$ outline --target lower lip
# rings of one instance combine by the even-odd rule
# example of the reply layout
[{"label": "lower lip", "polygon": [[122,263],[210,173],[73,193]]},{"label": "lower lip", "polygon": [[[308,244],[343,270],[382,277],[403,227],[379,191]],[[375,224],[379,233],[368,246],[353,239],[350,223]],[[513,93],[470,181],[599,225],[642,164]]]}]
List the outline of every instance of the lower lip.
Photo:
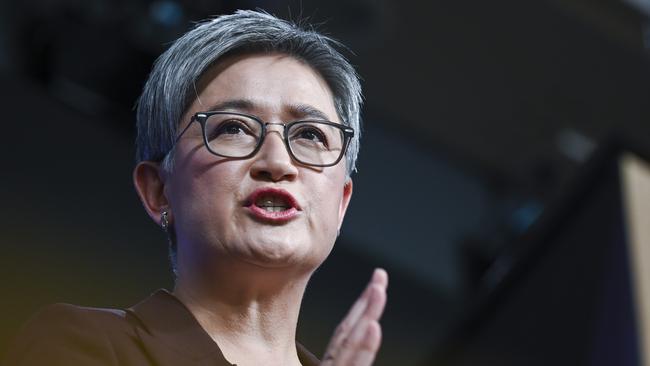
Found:
[{"label": "lower lip", "polygon": [[272,212],[255,205],[250,205],[252,206],[248,206],[249,211],[256,218],[275,223],[281,223],[286,222],[293,219],[298,216],[299,211],[294,207],[288,209],[283,211]]}]

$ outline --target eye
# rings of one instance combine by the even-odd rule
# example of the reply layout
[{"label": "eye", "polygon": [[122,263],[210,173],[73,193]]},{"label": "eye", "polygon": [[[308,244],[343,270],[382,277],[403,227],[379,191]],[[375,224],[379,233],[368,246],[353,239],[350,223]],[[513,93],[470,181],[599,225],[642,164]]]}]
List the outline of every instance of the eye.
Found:
[{"label": "eye", "polygon": [[292,135],[293,135],[292,139],[297,140],[295,139],[307,140],[327,145],[327,139],[325,135],[319,128],[312,126],[302,126],[297,129]]},{"label": "eye", "polygon": [[243,127],[242,127],[241,123],[234,121],[228,121],[220,128],[220,132],[222,133],[229,134],[236,134],[243,133],[245,132]]},{"label": "eye", "polygon": [[208,139],[211,140],[221,137],[225,137],[237,135],[249,135],[253,134],[247,124],[242,121],[234,119],[230,119],[221,122],[212,129],[208,135]]}]

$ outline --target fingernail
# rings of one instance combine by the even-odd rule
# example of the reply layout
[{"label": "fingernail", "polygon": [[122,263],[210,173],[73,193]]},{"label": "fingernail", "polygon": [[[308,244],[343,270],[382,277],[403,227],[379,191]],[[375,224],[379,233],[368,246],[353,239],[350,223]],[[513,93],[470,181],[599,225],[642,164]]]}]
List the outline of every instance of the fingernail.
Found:
[{"label": "fingernail", "polygon": [[375,268],[375,269],[372,276],[372,282],[379,282],[383,271],[384,277],[386,277],[386,282],[388,278],[387,272],[382,268]]},{"label": "fingernail", "polygon": [[375,268],[372,275],[372,281],[374,281],[378,280],[380,269],[381,268]]}]

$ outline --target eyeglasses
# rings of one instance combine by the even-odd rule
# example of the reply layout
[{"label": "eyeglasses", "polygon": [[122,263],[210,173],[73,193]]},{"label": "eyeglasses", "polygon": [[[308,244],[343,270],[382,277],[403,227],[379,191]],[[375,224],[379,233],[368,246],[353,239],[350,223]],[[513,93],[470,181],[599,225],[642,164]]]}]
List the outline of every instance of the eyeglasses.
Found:
[{"label": "eyeglasses", "polygon": [[347,126],[325,120],[304,120],[285,123],[274,123],[264,122],[257,117],[251,115],[233,112],[220,111],[199,112],[193,116],[190,122],[175,140],[174,145],[195,121],[201,125],[204,143],[208,151],[215,155],[223,157],[245,159],[254,156],[260,149],[268,132],[266,128],[270,125],[276,125],[284,127],[283,140],[291,158],[302,164],[317,167],[326,167],[336,165],[344,155],[354,134],[354,130]]}]

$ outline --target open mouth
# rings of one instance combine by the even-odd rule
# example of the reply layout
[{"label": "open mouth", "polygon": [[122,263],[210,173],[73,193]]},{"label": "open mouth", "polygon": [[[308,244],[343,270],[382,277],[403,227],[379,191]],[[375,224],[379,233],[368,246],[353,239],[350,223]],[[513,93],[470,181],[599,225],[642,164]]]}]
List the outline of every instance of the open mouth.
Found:
[{"label": "open mouth", "polygon": [[262,195],[256,200],[254,204],[259,207],[269,212],[277,212],[284,211],[292,207],[283,197],[274,196],[270,195]]},{"label": "open mouth", "polygon": [[273,188],[262,188],[254,191],[247,199],[245,205],[256,218],[278,222],[289,220],[297,216],[301,209],[297,202],[291,194],[284,190]]}]

